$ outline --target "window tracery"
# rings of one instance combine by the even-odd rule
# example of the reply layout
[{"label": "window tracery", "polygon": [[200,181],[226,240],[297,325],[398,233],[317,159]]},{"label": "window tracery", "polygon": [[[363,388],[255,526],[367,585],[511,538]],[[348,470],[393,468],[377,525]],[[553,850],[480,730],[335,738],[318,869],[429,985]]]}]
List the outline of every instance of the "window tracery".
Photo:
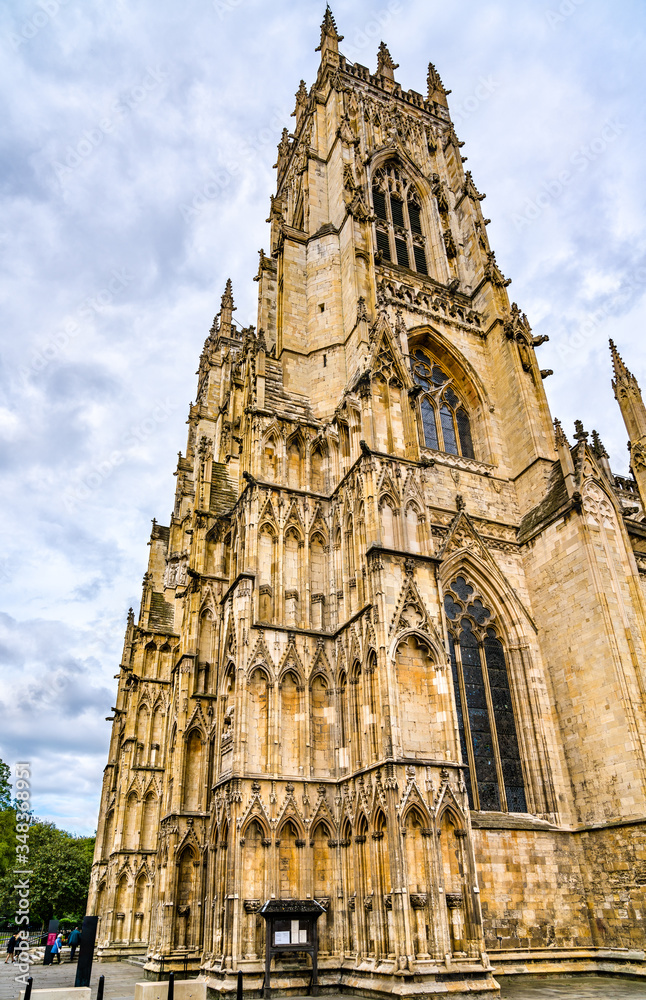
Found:
[{"label": "window tracery", "polygon": [[373,203],[376,220],[376,246],[383,259],[426,275],[428,271],[426,251],[419,198],[415,187],[401,172],[399,168],[393,161],[376,170],[373,180]]},{"label": "window tracery", "polygon": [[445,596],[444,605],[448,621],[450,655],[455,692],[459,732],[463,759],[469,766],[465,776],[471,809],[527,812],[527,807],[520,754],[504,650],[493,615],[463,576],[458,576],[451,584]]},{"label": "window tracery", "polygon": [[469,418],[465,405],[455,389],[454,381],[426,350],[416,347],[411,358],[413,376],[417,384],[422,388],[421,405],[422,422],[426,446],[432,449],[469,458],[475,458]]}]

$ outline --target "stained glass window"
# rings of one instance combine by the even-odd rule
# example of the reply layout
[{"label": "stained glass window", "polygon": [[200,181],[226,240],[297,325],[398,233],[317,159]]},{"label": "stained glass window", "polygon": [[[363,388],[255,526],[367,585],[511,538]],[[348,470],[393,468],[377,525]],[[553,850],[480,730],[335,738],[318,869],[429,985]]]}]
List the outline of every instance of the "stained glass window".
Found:
[{"label": "stained glass window", "polygon": [[435,412],[434,408],[427,397],[423,397],[421,405],[423,428],[427,447],[438,450],[438,441]]},{"label": "stained glass window", "polygon": [[449,627],[449,645],[463,762],[469,766],[465,777],[471,808],[490,811],[527,812],[527,805],[519,745],[503,644],[491,623],[493,616],[483,603],[462,575],[453,581],[443,600]]},{"label": "stained glass window", "polygon": [[387,232],[378,226],[376,230],[377,249],[383,260],[396,262],[398,266],[416,270],[420,274],[429,274],[421,214],[416,192],[410,182],[401,172],[397,164],[391,161],[379,169],[375,174],[372,193],[375,216],[380,223],[387,223]]},{"label": "stained glass window", "polygon": [[[475,458],[472,441],[469,417],[449,375],[423,349],[419,348],[414,351],[411,361],[414,378],[424,391],[421,402],[422,423],[426,447],[469,458]],[[401,241],[397,240],[396,244],[398,248]],[[378,240],[381,231],[377,230]]]}]

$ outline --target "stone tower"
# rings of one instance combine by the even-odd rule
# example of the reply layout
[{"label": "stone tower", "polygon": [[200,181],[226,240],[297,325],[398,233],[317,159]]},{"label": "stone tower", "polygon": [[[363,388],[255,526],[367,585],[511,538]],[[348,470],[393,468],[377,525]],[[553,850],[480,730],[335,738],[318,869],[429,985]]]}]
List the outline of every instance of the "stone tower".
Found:
[{"label": "stone tower", "polygon": [[[376,73],[344,59],[330,8],[322,24],[317,82],[298,87],[293,135],[285,127],[278,149],[269,252],[259,251],[257,326],[237,326],[230,281],[200,358],[196,403],[190,407],[187,452],[178,459],[175,507],[168,528],[154,523],[138,623],[129,616],[103,789],[90,906],[100,916],[99,945],[103,960],[143,953],[150,973],[181,967],[202,971],[214,989],[230,990],[241,968],[249,991],[262,983],[265,926],[258,910],[269,899],[321,902],[319,968],[325,986],[388,993],[495,990],[490,955],[498,970],[646,969],[642,913],[646,907],[645,526],[635,481],[613,476],[601,440],[578,424],[573,447],[550,416],[529,321],[514,303],[489,245],[480,194],[464,165],[441,78],[430,64],[427,94],[401,89],[389,50],[380,44]],[[303,991],[308,977],[289,954],[277,963],[271,985]],[[629,431],[637,443],[644,437],[643,405]],[[617,386],[630,377],[614,358]]]}]

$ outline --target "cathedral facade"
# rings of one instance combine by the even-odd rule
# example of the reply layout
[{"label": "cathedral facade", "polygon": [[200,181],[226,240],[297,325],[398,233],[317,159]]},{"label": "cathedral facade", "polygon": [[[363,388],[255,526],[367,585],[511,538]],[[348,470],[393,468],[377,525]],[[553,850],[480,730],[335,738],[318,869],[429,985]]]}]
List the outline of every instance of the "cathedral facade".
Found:
[{"label": "cathedral facade", "polygon": [[[426,95],[401,89],[389,51],[382,42],[375,74],[339,53],[340,36],[329,8],[322,23],[318,77],[297,92],[293,131],[280,140],[269,252],[259,251],[257,325],[238,326],[230,281],[202,352],[185,453],[178,458],[175,506],[168,527],[154,522],[139,618],[128,621],[103,787],[89,911],[99,915],[98,947],[104,961],[139,955],[151,975],[184,968],[204,974],[212,991],[230,991],[242,969],[246,991],[258,993],[263,981],[265,934],[260,910],[268,900],[320,902],[318,969],[323,989],[374,994],[495,993],[498,974],[560,970],[646,973],[644,918],[646,911],[646,413],[637,383],[612,345],[615,391],[631,440],[631,477],[614,476],[599,437],[577,424],[573,444],[549,413],[535,338],[490,250],[480,194],[464,164],[441,79],[431,64]],[[303,959],[286,952],[272,969],[272,985],[302,993],[308,981]]]}]

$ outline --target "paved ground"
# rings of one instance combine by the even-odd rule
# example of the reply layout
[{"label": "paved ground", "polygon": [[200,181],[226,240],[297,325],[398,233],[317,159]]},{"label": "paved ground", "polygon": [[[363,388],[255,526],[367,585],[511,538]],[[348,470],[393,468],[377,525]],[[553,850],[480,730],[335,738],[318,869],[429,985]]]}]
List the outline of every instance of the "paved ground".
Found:
[{"label": "paved ground", "polygon": [[[583,976],[553,978],[502,980],[501,1000],[596,1000],[646,1000],[646,983],[627,979],[610,977]],[[143,980],[142,969],[125,963],[94,964],[92,979],[92,1000],[96,997],[97,980],[102,973],[105,977],[105,1000],[133,1000],[135,983]],[[76,966],[69,963],[69,952],[62,964],[45,967],[38,965],[31,967],[35,988],[74,986]],[[14,977],[18,970],[9,964],[0,964],[0,1000],[17,1000],[22,986],[16,983]],[[349,1000],[345,997],[329,997],[325,1000]]]},{"label": "paved ground", "polygon": [[565,998],[569,1000],[646,1000],[646,983],[632,979],[598,976],[574,976],[570,977],[529,978],[517,977],[506,982],[501,976],[501,1000],[561,1000]]},{"label": "paved ground", "polygon": [[[134,984],[144,979],[142,969],[122,962],[101,964],[95,963],[93,967],[91,984],[92,992],[92,1000],[95,1000],[99,976],[103,974],[105,978],[104,1000],[134,1000]],[[55,964],[49,966],[35,965],[30,966],[30,974],[33,978],[33,989],[44,988],[61,988],[75,985],[76,961],[71,965],[69,961],[69,950],[65,948],[61,965]],[[17,1000],[23,988],[22,984],[15,982],[15,977],[18,973],[17,965],[5,964],[3,958],[0,967],[0,1000]]]}]

